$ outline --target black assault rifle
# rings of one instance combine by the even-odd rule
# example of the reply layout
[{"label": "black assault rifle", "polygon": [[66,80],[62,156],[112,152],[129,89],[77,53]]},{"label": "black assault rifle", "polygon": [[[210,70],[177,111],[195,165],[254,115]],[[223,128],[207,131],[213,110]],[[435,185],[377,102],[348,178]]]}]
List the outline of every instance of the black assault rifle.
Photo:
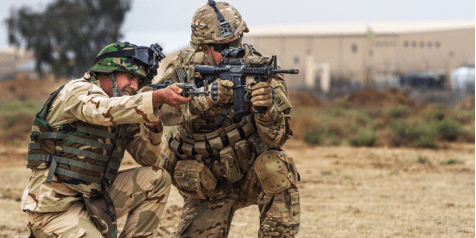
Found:
[{"label": "black assault rifle", "polygon": [[[253,64],[246,62],[242,59],[245,54],[245,50],[242,48],[229,48],[224,50],[220,53],[226,58],[220,61],[217,66],[199,65],[195,65],[195,73],[199,73],[201,77],[201,80],[196,78],[195,81],[198,87],[205,86],[207,89],[208,84],[212,82],[217,78],[224,80],[228,80],[234,82],[233,91],[233,95],[234,111],[235,117],[241,117],[245,112],[245,93],[244,89],[246,85],[246,77],[253,77],[256,83],[262,82],[266,82],[270,77],[279,73],[288,74],[299,74],[299,69],[277,69],[277,58],[274,54],[269,62],[270,63],[257,64]],[[262,113],[266,111],[267,107],[260,107],[256,109],[256,113]]]}]

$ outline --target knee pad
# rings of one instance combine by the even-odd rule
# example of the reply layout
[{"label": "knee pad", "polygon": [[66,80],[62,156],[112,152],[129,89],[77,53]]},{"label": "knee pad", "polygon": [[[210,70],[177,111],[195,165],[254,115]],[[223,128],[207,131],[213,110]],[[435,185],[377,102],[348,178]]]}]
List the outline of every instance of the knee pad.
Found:
[{"label": "knee pad", "polygon": [[292,183],[295,183],[297,179],[294,162],[292,158],[286,152],[282,151],[271,150],[263,153],[257,157],[254,166],[257,176],[265,193],[269,195],[276,195],[280,193],[290,187]]}]

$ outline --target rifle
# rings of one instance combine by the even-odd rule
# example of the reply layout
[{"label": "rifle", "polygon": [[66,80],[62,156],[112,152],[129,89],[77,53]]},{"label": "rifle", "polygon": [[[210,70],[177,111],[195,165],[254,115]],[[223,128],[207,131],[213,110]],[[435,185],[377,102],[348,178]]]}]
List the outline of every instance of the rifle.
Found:
[{"label": "rifle", "polygon": [[182,94],[185,98],[191,95],[195,96],[204,95],[209,95],[211,91],[205,90],[207,91],[200,91],[197,87],[197,86],[193,84],[189,84],[185,83],[187,80],[186,72],[183,68],[179,68],[175,70],[175,72],[179,81],[178,83],[174,81],[170,80],[166,80],[161,84],[150,84],[146,86],[152,87],[154,91],[156,90],[163,89],[167,87],[172,84],[175,84],[180,87],[184,90]]},{"label": "rifle", "polygon": [[167,87],[172,84],[175,84],[180,87],[184,90],[182,94],[185,98],[191,95],[195,96],[204,95],[209,95],[211,91],[200,91],[197,87],[196,85],[192,84],[182,83],[178,83],[174,81],[169,80],[165,80],[162,84],[151,84],[146,86],[153,88],[155,90],[163,89]]},{"label": "rifle", "polygon": [[[207,89],[208,84],[218,78],[231,81],[234,83],[233,90],[234,112],[236,117],[241,117],[245,112],[245,94],[244,89],[246,85],[246,77],[253,77],[256,83],[265,82],[271,77],[279,73],[286,74],[299,74],[299,69],[277,69],[277,58],[274,54],[269,62],[270,63],[257,64],[253,64],[246,62],[242,59],[245,54],[245,50],[242,48],[233,48],[231,47],[220,52],[226,58],[220,61],[217,66],[199,65],[195,65],[195,72],[200,74],[202,81],[195,79],[197,87],[205,86]],[[256,108],[256,113],[264,113],[268,109],[265,107]]]}]

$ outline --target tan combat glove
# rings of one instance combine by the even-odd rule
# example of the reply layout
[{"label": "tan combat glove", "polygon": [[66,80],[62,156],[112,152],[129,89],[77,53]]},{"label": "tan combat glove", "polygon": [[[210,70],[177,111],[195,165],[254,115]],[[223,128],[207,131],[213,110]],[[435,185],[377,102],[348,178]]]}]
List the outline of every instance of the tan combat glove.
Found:
[{"label": "tan combat glove", "polygon": [[232,98],[233,94],[233,89],[234,83],[230,81],[226,80],[217,79],[212,83],[211,88],[210,94],[206,98],[207,101],[210,106],[213,106],[217,104],[224,104],[230,102]]},{"label": "tan combat glove", "polygon": [[251,100],[253,111],[257,112],[256,111],[257,107],[262,107],[260,108],[265,109],[264,113],[260,113],[265,115],[259,115],[261,116],[265,116],[269,114],[271,112],[273,104],[273,92],[271,87],[269,83],[264,82],[260,82],[252,86],[252,96]]}]

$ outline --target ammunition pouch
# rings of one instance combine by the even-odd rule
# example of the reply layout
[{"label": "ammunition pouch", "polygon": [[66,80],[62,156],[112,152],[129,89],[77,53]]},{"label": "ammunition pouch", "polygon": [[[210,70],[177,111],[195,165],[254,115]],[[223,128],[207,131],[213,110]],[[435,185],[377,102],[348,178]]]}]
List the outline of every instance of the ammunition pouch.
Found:
[{"label": "ammunition pouch", "polygon": [[264,192],[269,195],[276,195],[280,193],[290,187],[292,183],[296,184],[298,179],[297,170],[294,163],[293,158],[289,156],[285,151],[279,151],[271,150],[263,153],[257,157],[254,166],[257,176],[260,182]]},{"label": "ammunition pouch", "polygon": [[[214,176],[219,179],[225,177],[232,183],[236,182],[242,179],[243,175],[247,173],[252,163],[251,157],[250,147],[247,139],[254,134],[255,130],[251,115],[242,119],[241,122],[222,128],[206,134],[193,134],[191,138],[184,137],[177,133],[169,140],[169,148],[183,161],[191,160],[200,162],[204,161],[211,167]],[[210,163],[212,157],[216,162],[219,158],[219,163]],[[177,163],[175,170],[179,167]],[[182,186],[186,189],[187,186]]]},{"label": "ammunition pouch", "polygon": [[240,166],[239,166],[237,158],[232,148],[228,146],[220,151],[220,161],[223,165],[224,173],[225,171],[225,176],[230,182],[234,183],[242,179],[243,175],[241,172]]},{"label": "ammunition pouch", "polygon": [[194,160],[180,160],[175,167],[174,172],[174,179],[181,194],[195,199],[206,199],[215,189],[217,184],[217,180],[208,167],[207,167],[201,162]]},{"label": "ammunition pouch", "polygon": [[169,140],[169,146],[176,155],[183,159],[192,158],[197,155],[206,156],[219,156],[221,150],[228,146],[232,146],[237,142],[249,138],[255,130],[252,114],[250,116],[244,117],[238,124],[233,124],[224,128],[220,128],[212,132],[205,134],[193,134],[191,138],[184,137],[177,134],[175,134],[173,138]]}]

